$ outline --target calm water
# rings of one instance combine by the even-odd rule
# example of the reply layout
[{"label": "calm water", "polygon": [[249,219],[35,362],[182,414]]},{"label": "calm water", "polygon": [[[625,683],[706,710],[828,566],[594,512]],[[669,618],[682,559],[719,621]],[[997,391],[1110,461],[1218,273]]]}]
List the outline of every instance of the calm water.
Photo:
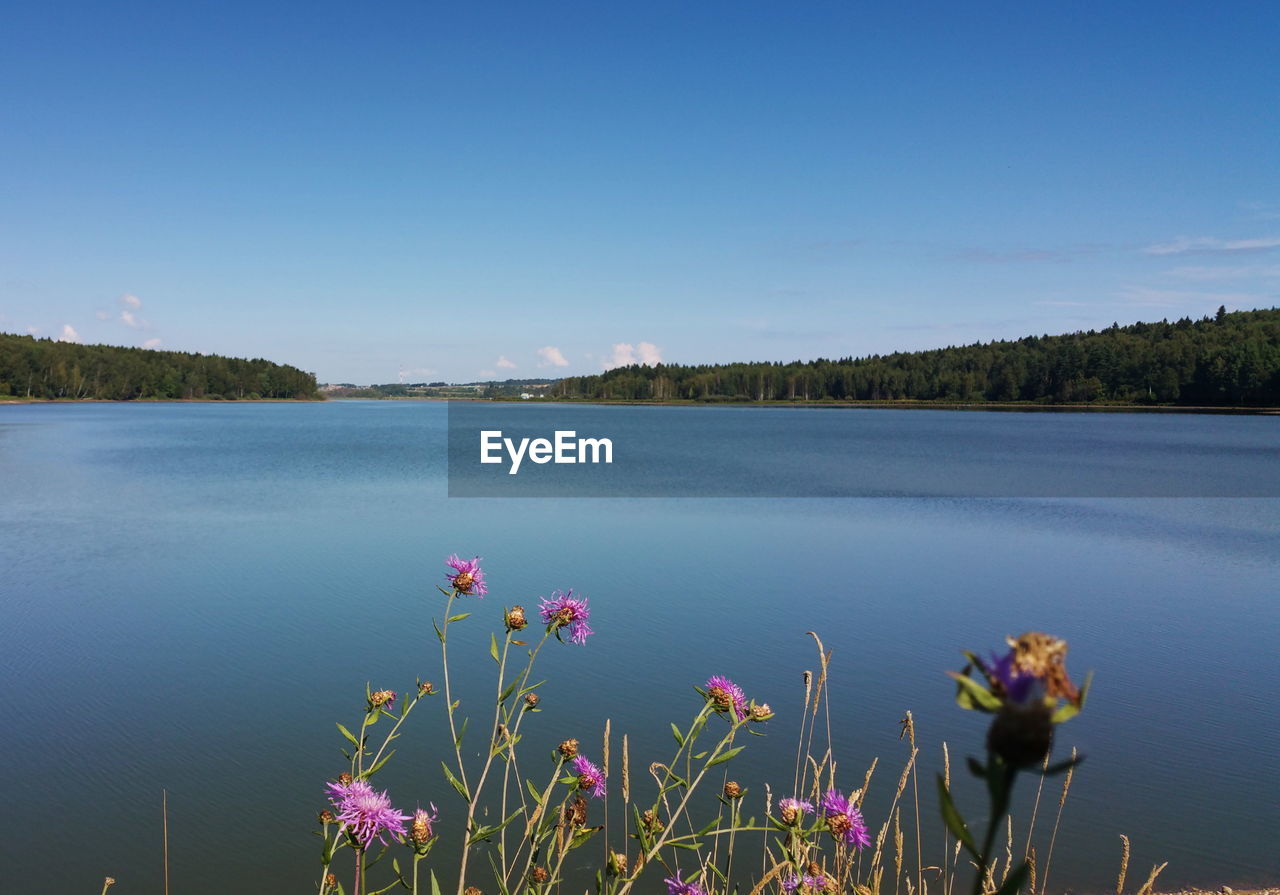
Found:
[{"label": "calm water", "polygon": [[[586,647],[555,646],[527,761],[568,735],[596,744],[605,717],[630,736],[633,765],[669,755],[666,722],[697,711],[690,684],[724,672],[779,711],[768,738],[753,740],[734,774],[758,795],[789,782],[802,670],[814,667],[808,629],[832,647],[838,760],[852,785],[877,755],[882,758],[866,811],[878,827],[904,757],[897,721],[910,709],[918,721],[927,784],[947,739],[954,757],[980,748],[983,719],[955,708],[943,669],[959,667],[958,649],[996,647],[1002,635],[1038,627],[1070,638],[1073,673],[1098,672],[1089,708],[1059,740],[1088,754],[1065,808],[1050,886],[1102,890],[1114,884],[1121,832],[1133,839],[1132,876],[1169,859],[1162,884],[1238,885],[1280,879],[1280,720],[1275,693],[1280,682],[1280,501],[1273,498],[491,499],[446,499],[444,405],[345,402],[309,405],[98,405],[0,407],[0,713],[9,778],[0,863],[29,892],[94,892],[109,873],[123,892],[160,891],[160,788],[168,788],[173,891],[186,893],[310,891],[317,867],[313,824],[325,780],[342,769],[334,721],[358,722],[365,681],[398,689],[440,674],[431,626],[444,554],[485,555],[493,593],[459,631],[454,651],[487,671],[487,631],[500,625],[500,607],[571,586],[590,595],[597,634]],[[461,803],[439,777],[443,716],[427,711],[412,717],[400,752],[380,777],[403,807],[433,801],[455,818]],[[1194,443],[1200,456],[1229,467],[1246,443],[1251,464],[1280,440],[1280,418],[1162,416],[1172,443]],[[739,411],[698,419],[772,437],[806,411]],[[710,410],[633,408],[652,427],[677,427]],[[1091,421],[1143,441],[1151,418],[1111,414]],[[816,424],[835,445],[857,416],[824,410]],[[875,425],[909,431],[920,417],[884,411]],[[994,415],[936,414],[935,426],[972,425]],[[480,705],[489,684],[464,677],[461,698]],[[1044,416],[999,415],[1000,426],[1042,426]],[[1089,458],[1091,442],[1073,447],[1067,427],[1063,451]]]}]

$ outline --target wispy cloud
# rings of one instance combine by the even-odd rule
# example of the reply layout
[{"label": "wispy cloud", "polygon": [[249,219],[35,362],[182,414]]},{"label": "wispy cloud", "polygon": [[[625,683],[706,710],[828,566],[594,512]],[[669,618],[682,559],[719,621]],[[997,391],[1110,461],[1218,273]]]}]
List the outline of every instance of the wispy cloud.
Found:
[{"label": "wispy cloud", "polygon": [[82,341],[78,332],[69,324],[64,324],[60,335],[57,340],[61,342],[78,343]]},{"label": "wispy cloud", "polygon": [[1154,244],[1142,249],[1144,253],[1151,255],[1210,254],[1231,254],[1268,251],[1280,247],[1280,236],[1266,236],[1262,237],[1229,240],[1215,237],[1181,237],[1167,242]]},{"label": "wispy cloud", "polygon": [[131,294],[125,294],[119,297],[119,303],[124,306],[138,311],[142,306],[142,300],[135,295]]},{"label": "wispy cloud", "polygon": [[497,360],[495,366],[500,369],[516,369],[517,365],[508,359],[505,355],[501,355]]},{"label": "wispy cloud", "polygon": [[552,346],[545,346],[540,348],[536,352],[541,359],[538,363],[538,367],[546,367],[550,366],[559,367],[566,367],[570,365],[559,348]]},{"label": "wispy cloud", "polygon": [[952,255],[955,259],[979,263],[1004,264],[1033,263],[1067,263],[1086,256],[1094,255],[1110,250],[1112,246],[1100,243],[1081,243],[1063,247],[1045,248],[1020,247],[1014,248],[967,247]]},{"label": "wispy cloud", "polygon": [[662,363],[662,352],[654,343],[641,342],[636,345],[628,343],[617,343],[613,345],[609,356],[604,359],[602,365],[605,370],[638,364],[652,366]]},{"label": "wispy cloud", "polygon": [[142,321],[138,320],[134,314],[128,310],[123,310],[120,315],[120,320],[128,326],[137,329],[142,327],[143,325]]},{"label": "wispy cloud", "polygon": [[1257,294],[1241,292],[1217,292],[1213,291],[1157,289],[1141,286],[1128,286],[1114,294],[1124,304],[1141,307],[1153,307],[1185,308],[1191,306],[1208,307],[1214,305],[1225,305],[1229,307],[1254,307],[1265,302],[1265,297]]},{"label": "wispy cloud", "polygon": [[1248,266],[1184,266],[1168,270],[1169,275],[1181,279],[1199,281],[1214,281],[1240,279],[1270,279],[1280,277],[1280,265],[1252,265]]},{"label": "wispy cloud", "polygon": [[161,338],[150,338],[143,342],[143,347],[149,349],[155,349],[160,347],[162,343]]},{"label": "wispy cloud", "polygon": [[112,315],[111,311],[104,310],[100,310],[95,313],[96,318],[103,321],[111,319]]}]

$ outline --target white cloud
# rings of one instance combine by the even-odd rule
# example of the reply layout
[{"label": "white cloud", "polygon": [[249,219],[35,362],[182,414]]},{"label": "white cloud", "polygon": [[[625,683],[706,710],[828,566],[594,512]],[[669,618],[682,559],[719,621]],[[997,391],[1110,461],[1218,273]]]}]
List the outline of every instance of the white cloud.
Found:
[{"label": "white cloud", "polygon": [[570,365],[559,348],[552,346],[546,346],[537,350],[537,353],[541,359],[538,364],[539,367],[555,366],[556,367],[565,367]]},{"label": "white cloud", "polygon": [[110,311],[102,310],[98,310],[95,314],[98,320],[102,320],[104,321],[110,319],[112,315]]},{"label": "white cloud", "polygon": [[1280,246],[1280,235],[1246,239],[1226,240],[1215,237],[1180,237],[1169,242],[1156,244],[1147,247],[1142,251],[1151,255],[1169,255],[1198,253],[1205,254],[1223,254],[1266,251]]},{"label": "white cloud", "polygon": [[128,326],[136,329],[142,327],[142,322],[138,320],[132,312],[128,310],[123,310],[120,315],[120,320]]},{"label": "white cloud", "polygon": [[156,349],[162,344],[160,338],[152,338],[145,341],[144,340],[143,347],[149,349]]},{"label": "white cloud", "polygon": [[611,353],[603,360],[602,365],[606,370],[629,365],[640,364],[648,366],[653,366],[662,363],[661,349],[652,343],[646,342],[641,342],[637,345],[626,343],[617,343],[612,346]]},{"label": "white cloud", "polygon": [[119,299],[119,303],[124,306],[131,309],[136,310],[140,309],[142,305],[142,301],[136,295],[128,294],[124,294]]},{"label": "white cloud", "polygon": [[81,342],[81,338],[77,331],[69,324],[64,324],[61,335],[57,340],[61,342],[77,343]]},{"label": "white cloud", "polygon": [[516,369],[517,365],[511,361],[504,355],[501,355],[496,362],[496,367],[500,369]]}]

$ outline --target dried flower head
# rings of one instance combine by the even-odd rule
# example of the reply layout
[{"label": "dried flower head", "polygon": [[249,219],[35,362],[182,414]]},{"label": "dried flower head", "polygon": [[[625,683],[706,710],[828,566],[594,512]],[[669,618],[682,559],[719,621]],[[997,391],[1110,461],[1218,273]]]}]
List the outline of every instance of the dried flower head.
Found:
[{"label": "dried flower head", "polygon": [[537,708],[540,702],[540,696],[535,692],[529,692],[523,697],[526,708],[531,710]]},{"label": "dried flower head", "polygon": [[397,697],[396,692],[391,690],[379,690],[370,694],[369,699],[369,711],[372,711],[384,708],[390,710],[394,709],[394,703]]},{"label": "dried flower head", "polygon": [[104,877],[104,890],[117,882],[115,879],[111,877]]},{"label": "dried flower head", "polygon": [[833,837],[847,846],[855,848],[863,848],[871,844],[871,840],[867,828],[861,813],[852,800],[844,796],[837,789],[830,789],[823,797],[821,806],[826,816],[826,824]]},{"label": "dried flower head", "polygon": [[544,867],[536,866],[530,871],[529,880],[535,884],[541,884],[546,882],[549,878],[549,873]]},{"label": "dried flower head", "polygon": [[323,825],[327,825],[336,821],[335,815],[328,809],[323,809],[318,813],[317,820]]},{"label": "dried flower head", "polygon": [[584,644],[587,637],[594,633],[588,622],[590,614],[587,598],[574,598],[572,588],[564,592],[553,591],[550,599],[541,599],[539,610],[543,623],[549,627],[554,626],[559,637],[559,629],[568,629],[570,641],[580,645]]},{"label": "dried flower head", "polygon": [[752,702],[749,708],[749,716],[751,721],[756,722],[762,722],[767,721],[774,717],[774,713],[767,703],[757,704]]},{"label": "dried flower head", "polygon": [[337,887],[337,876],[333,873],[328,873],[325,878],[325,887],[331,889]]},{"label": "dried flower head", "polygon": [[350,785],[353,781],[352,774],[343,771],[339,776],[337,781],[338,785],[344,787]]},{"label": "dried flower head", "polygon": [[330,799],[337,810],[336,816],[342,827],[361,848],[367,849],[375,838],[385,844],[384,834],[389,833],[402,838],[406,833],[405,822],[411,818],[394,810],[386,792],[376,792],[365,780],[356,780],[346,784],[328,784]]},{"label": "dried flower head", "polygon": [[627,876],[628,864],[628,860],[626,854],[611,850],[609,854],[608,869],[611,875],[622,877]]},{"label": "dried flower head", "polygon": [[482,891],[477,887],[473,886],[469,886],[464,889],[464,895],[483,895]]},{"label": "dried flower head", "polygon": [[420,681],[418,685],[418,692],[420,696],[425,696],[434,694],[436,692],[433,683],[430,681]]},{"label": "dried flower head", "polygon": [[576,795],[571,803],[565,805],[563,811],[564,823],[574,826],[584,826],[587,821],[587,814],[588,804],[585,798],[580,795]]},{"label": "dried flower head", "polygon": [[708,679],[706,683],[707,696],[714,709],[718,712],[726,713],[731,712],[739,721],[747,717],[748,705],[745,695],[741,688],[726,677],[716,675]]},{"label": "dried flower head", "polygon": [[723,794],[726,799],[734,800],[742,797],[744,791],[740,784],[735,781],[729,781],[724,784]]},{"label": "dried flower head", "polygon": [[419,808],[414,813],[410,827],[410,840],[417,849],[422,849],[435,836],[434,827],[438,819],[438,813],[435,805],[430,804],[431,811]]},{"label": "dried flower head", "polygon": [[814,807],[811,802],[792,798],[784,798],[779,801],[779,815],[784,824],[791,825],[797,823],[803,816],[814,812]]},{"label": "dried flower head", "polygon": [[641,816],[641,822],[647,832],[660,832],[665,829],[665,826],[652,810],[645,810]]},{"label": "dried flower head", "polygon": [[527,625],[527,619],[523,606],[515,605],[505,612],[504,617],[507,628],[512,631],[518,631],[524,629]]},{"label": "dried flower head", "polygon": [[573,760],[571,765],[573,773],[577,775],[577,785],[579,790],[589,792],[594,798],[603,798],[606,792],[605,777],[601,769],[581,755],[577,755]]},{"label": "dried flower head", "polygon": [[565,760],[571,760],[578,754],[579,741],[573,737],[562,742],[558,747],[558,751]]},{"label": "dried flower head", "polygon": [[480,557],[475,557],[470,561],[462,560],[456,554],[450,556],[446,561],[447,565],[455,571],[445,574],[456,594],[463,595],[473,595],[481,598],[488,593],[483,570],[479,567]]}]

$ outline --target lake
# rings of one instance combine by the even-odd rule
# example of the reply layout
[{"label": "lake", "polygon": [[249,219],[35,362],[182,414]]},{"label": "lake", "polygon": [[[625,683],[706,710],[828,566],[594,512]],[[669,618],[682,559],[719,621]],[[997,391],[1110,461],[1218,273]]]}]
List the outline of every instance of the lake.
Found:
[{"label": "lake", "polygon": [[[1038,628],[1069,639],[1072,676],[1097,672],[1087,711],[1061,730],[1058,748],[1086,753],[1062,815],[1049,888],[1113,888],[1123,832],[1133,840],[1130,880],[1168,859],[1161,887],[1280,881],[1280,714],[1277,710],[1280,628],[1280,417],[1033,414],[725,408],[515,408],[543,429],[599,421],[673,445],[705,438],[767,447],[741,453],[726,494],[670,497],[673,479],[651,469],[652,496],[448,498],[449,409],[435,402],[334,402],[298,404],[105,404],[0,406],[0,702],[10,793],[0,860],[29,891],[92,892],[111,874],[122,891],[161,891],[161,788],[168,789],[171,882],[182,893],[309,891],[318,872],[314,814],[325,805],[322,784],[343,769],[335,721],[358,725],[366,684],[404,691],[419,677],[440,680],[432,616],[441,616],[445,556],[481,554],[492,592],[451,635],[451,655],[481,675],[458,674],[460,695],[478,717],[489,692],[488,631],[501,629],[501,608],[570,587],[590,597],[596,634],[583,646],[551,644],[541,663],[544,710],[526,732],[529,760],[572,735],[597,754],[604,720],[629,737],[633,765],[670,756],[668,721],[689,719],[700,705],[690,686],[725,673],[779,714],[733,765],[751,800],[790,784],[804,669],[816,668],[810,630],[832,648],[832,721],[845,785],[856,786],[873,757],[881,757],[865,809],[878,830],[906,755],[897,723],[909,709],[919,726],[921,787],[928,792],[946,740],[954,760],[981,750],[986,718],[957,709],[945,670],[961,666],[960,649],[995,650],[1005,635]],[[378,778],[402,808],[433,802],[456,822],[461,804],[438,772],[446,737],[441,702],[415,711],[397,755]],[[993,442],[1070,458],[1072,476],[1010,485],[988,450]],[[834,469],[866,469],[869,446],[899,496],[819,498]],[[1036,847],[1045,848],[1061,785],[1047,784]],[[949,486],[941,462],[957,462],[987,488]],[[1014,821],[1025,819],[1034,790],[1023,781]],[[978,789],[966,783],[957,797],[978,817]],[[927,801],[926,826],[941,827]]]}]

